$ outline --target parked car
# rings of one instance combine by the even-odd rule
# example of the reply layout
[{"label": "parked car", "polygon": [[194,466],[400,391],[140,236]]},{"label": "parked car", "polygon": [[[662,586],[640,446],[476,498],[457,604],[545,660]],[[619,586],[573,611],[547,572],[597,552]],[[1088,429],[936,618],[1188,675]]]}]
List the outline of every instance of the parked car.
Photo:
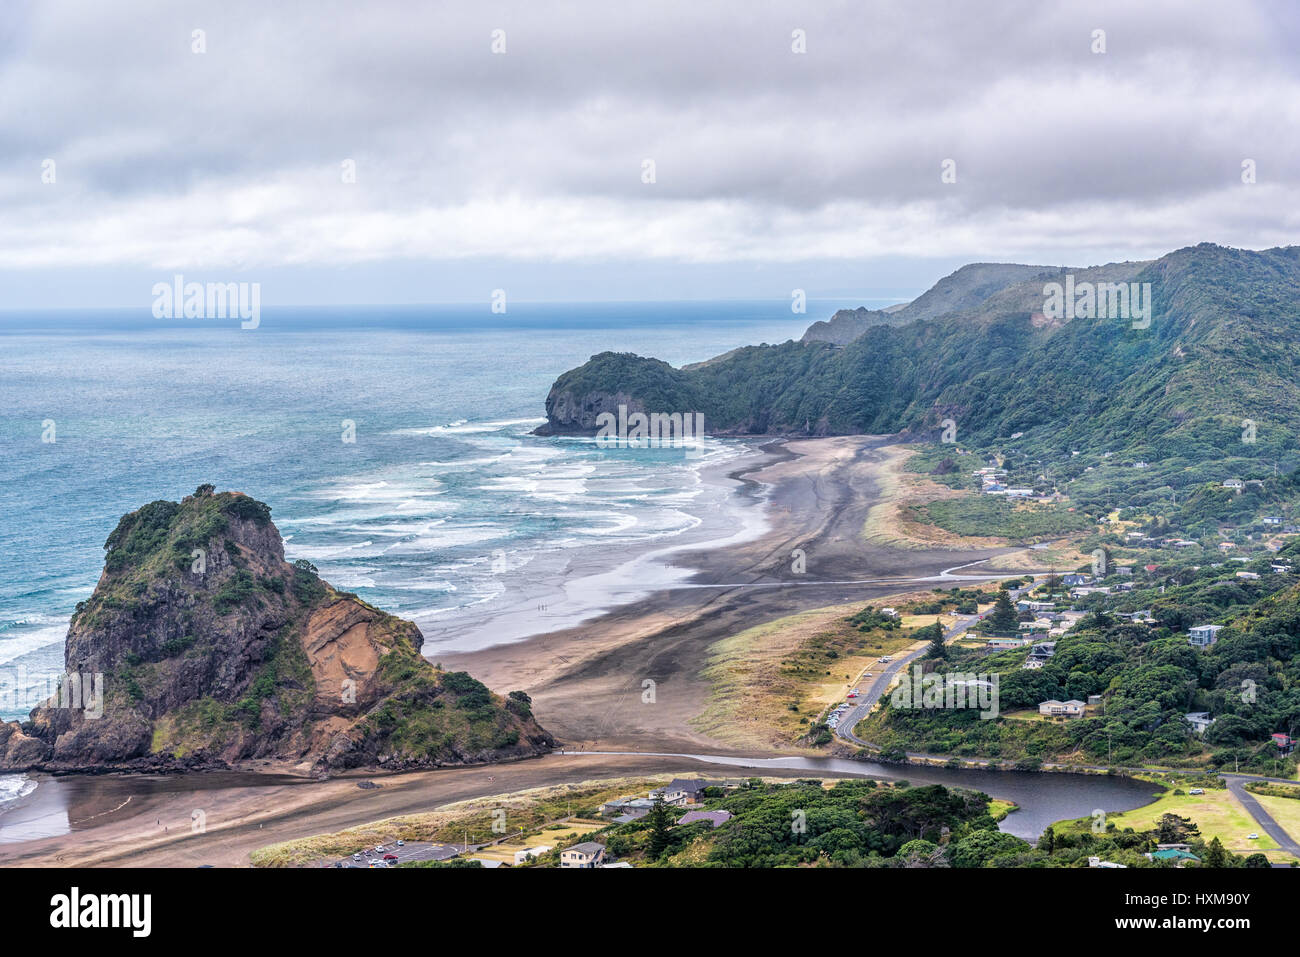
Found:
[{"label": "parked car", "polygon": [[386,861],[396,861],[399,859],[395,854],[389,853],[384,855],[383,860]]},{"label": "parked car", "polygon": [[1256,833],[1252,833],[1248,835],[1248,840],[1258,840],[1260,836]]},{"label": "parked car", "polygon": [[354,853],[351,859],[355,862],[359,862],[363,859],[360,853]]},{"label": "parked car", "polygon": [[405,842],[403,840],[399,840],[396,842],[396,846],[401,847],[405,846]]},{"label": "parked car", "polygon": [[382,845],[375,846],[375,852],[382,854],[385,852],[386,848]]},{"label": "parked car", "polygon": [[1188,791],[1190,795],[1203,795],[1205,791],[1201,788],[1192,788]]}]

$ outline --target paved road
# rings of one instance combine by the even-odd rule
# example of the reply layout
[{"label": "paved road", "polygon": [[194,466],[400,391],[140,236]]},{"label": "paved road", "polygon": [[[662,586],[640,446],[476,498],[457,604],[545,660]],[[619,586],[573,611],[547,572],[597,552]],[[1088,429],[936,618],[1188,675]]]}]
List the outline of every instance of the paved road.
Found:
[{"label": "paved road", "polygon": [[[853,727],[867,716],[889,687],[893,677],[898,671],[926,653],[925,647],[896,658],[877,679],[855,702],[854,706],[843,714],[835,732],[842,741],[864,747],[874,746],[853,734]],[[989,614],[991,610],[982,614],[957,616],[958,621],[944,632],[945,643],[950,643],[957,637]],[[1010,596],[1013,603],[1036,586],[1036,582],[1010,591]],[[910,757],[927,758],[932,756],[919,753],[908,752]],[[944,571],[945,576],[966,565]]]},{"label": "paved road", "polygon": [[1241,776],[1233,774],[1221,774],[1229,790],[1248,811],[1263,830],[1286,852],[1300,858],[1300,846],[1243,786],[1247,781],[1260,779],[1247,776]]},{"label": "paved road", "polygon": [[[890,686],[893,676],[912,662],[926,653],[928,645],[921,648],[896,657],[854,703],[853,707],[844,713],[836,729],[836,735],[845,741],[864,747],[871,745],[854,735],[853,728],[864,719]],[[944,632],[945,642],[950,642],[958,635],[966,631],[983,616],[975,615],[960,616],[958,621]]]}]

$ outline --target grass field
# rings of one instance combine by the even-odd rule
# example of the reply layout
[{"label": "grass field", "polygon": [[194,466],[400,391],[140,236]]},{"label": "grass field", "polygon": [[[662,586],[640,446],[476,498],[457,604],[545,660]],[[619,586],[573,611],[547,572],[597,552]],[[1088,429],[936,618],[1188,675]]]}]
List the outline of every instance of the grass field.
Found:
[{"label": "grass field", "polygon": [[[882,655],[895,655],[914,644],[909,628],[892,631],[877,629],[862,634],[844,620],[862,610],[866,603],[853,603],[812,610],[765,623],[713,644],[709,664],[701,674],[712,686],[709,705],[692,722],[693,727],[718,740],[739,747],[789,747],[808,731],[809,721],[846,696],[869,666]],[[911,596],[877,599],[876,607],[901,604]],[[936,615],[914,616],[923,623],[934,621]]]},{"label": "grass field", "polygon": [[[1107,820],[1121,830],[1129,826],[1137,830],[1147,830],[1154,826],[1164,813],[1173,813],[1192,820],[1197,824],[1204,839],[1208,841],[1217,836],[1226,849],[1239,854],[1247,854],[1258,851],[1267,853],[1271,860],[1285,861],[1291,857],[1279,851],[1277,845],[1260,827],[1251,815],[1226,789],[1208,789],[1201,795],[1166,793],[1154,803],[1132,811],[1108,815]],[[1259,833],[1259,840],[1249,840],[1250,833]],[[1273,799],[1279,802],[1300,804],[1286,799]]]}]

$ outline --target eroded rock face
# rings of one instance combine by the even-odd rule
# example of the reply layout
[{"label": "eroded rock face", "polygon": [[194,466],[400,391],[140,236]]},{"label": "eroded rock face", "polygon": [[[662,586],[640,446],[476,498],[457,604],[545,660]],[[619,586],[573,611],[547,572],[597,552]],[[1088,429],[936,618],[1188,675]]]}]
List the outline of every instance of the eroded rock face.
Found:
[{"label": "eroded rock face", "polygon": [[232,766],[250,758],[273,758],[305,764],[322,774],[338,766],[424,767],[540,754],[555,744],[533,719],[525,696],[499,699],[467,674],[440,672],[419,655],[424,638],[417,627],[327,585],[308,564],[288,565],[268,507],[237,493],[216,494],[206,485],[180,503],[155,502],[125,517],[108,540],[105,570],[91,598],[77,607],[66,641],[64,689],[32,712],[28,722],[0,725],[0,768],[62,770],[171,770]]}]

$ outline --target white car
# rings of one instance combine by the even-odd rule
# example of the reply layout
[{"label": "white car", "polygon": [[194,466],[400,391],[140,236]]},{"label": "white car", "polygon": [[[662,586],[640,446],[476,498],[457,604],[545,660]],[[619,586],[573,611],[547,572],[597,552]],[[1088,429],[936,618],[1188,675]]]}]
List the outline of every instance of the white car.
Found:
[{"label": "white car", "polygon": [[386,850],[385,846],[381,845],[375,846],[375,851],[381,854],[385,852]]},{"label": "white car", "polygon": [[1190,795],[1204,795],[1204,790],[1200,788],[1192,788],[1188,791]]},{"label": "white car", "polygon": [[892,662],[893,659],[892,656],[883,656],[877,660],[881,663],[887,663]]},{"label": "white car", "polygon": [[1252,833],[1248,835],[1248,840],[1258,840],[1260,836],[1256,833]]},{"label": "white car", "polygon": [[405,842],[403,840],[399,840],[396,842],[396,846],[401,847],[405,846]]}]

